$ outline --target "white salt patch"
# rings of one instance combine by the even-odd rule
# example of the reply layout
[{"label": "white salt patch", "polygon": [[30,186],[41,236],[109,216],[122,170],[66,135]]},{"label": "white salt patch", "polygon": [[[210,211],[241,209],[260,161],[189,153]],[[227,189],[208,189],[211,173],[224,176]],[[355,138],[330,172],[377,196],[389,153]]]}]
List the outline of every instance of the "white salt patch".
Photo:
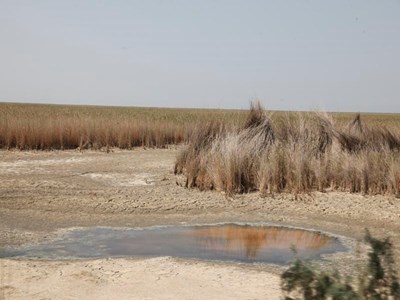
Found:
[{"label": "white salt patch", "polygon": [[88,174],[83,174],[82,176],[88,177],[94,180],[107,184],[111,186],[116,186],[127,187],[132,186],[149,185],[153,185],[154,181],[151,175],[146,173],[134,174],[106,173],[108,174],[98,173],[90,173]]}]

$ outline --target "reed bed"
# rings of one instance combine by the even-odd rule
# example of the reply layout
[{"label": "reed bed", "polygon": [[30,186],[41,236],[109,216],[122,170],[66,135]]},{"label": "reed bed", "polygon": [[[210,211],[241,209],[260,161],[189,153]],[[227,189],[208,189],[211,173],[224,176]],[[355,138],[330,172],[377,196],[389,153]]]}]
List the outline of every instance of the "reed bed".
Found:
[{"label": "reed bed", "polygon": [[200,189],[212,189],[225,192],[229,195],[254,191],[259,191],[263,194],[269,194],[285,192],[297,194],[315,191],[339,190],[365,194],[393,194],[400,197],[400,126],[394,122],[386,125],[376,122],[363,122],[359,113],[350,123],[338,122],[330,114],[316,113],[293,113],[274,116],[264,110],[260,104],[253,104],[247,118],[240,127],[227,129],[221,124],[211,123],[203,125],[193,132],[186,147],[177,158],[174,173],[186,175],[186,187],[196,187]]},{"label": "reed bed", "polygon": [[36,150],[77,149],[107,149],[115,147],[123,149],[129,149],[135,147],[165,148],[169,145],[182,143],[188,139],[196,125],[200,123],[215,120],[223,120],[227,124],[232,124],[241,119],[244,113],[239,111],[150,108],[127,107],[74,106],[0,103],[0,148],[5,149]]},{"label": "reed bed", "polygon": [[[164,148],[172,144],[188,143],[195,134],[196,127],[203,127],[212,122],[214,127],[220,127],[221,132],[236,132],[248,122],[246,110],[190,109],[147,108],[143,107],[114,107],[59,105],[0,103],[0,149],[38,150],[79,149],[107,149],[115,147],[126,149],[138,147]],[[384,114],[369,114],[363,116],[369,124],[399,127],[399,119],[396,115]],[[276,125],[287,117],[292,119],[297,113],[288,113],[276,111],[269,116],[272,122]],[[343,124],[351,122],[354,114],[344,113],[331,114],[337,124]],[[303,114],[307,119],[309,114]]]}]

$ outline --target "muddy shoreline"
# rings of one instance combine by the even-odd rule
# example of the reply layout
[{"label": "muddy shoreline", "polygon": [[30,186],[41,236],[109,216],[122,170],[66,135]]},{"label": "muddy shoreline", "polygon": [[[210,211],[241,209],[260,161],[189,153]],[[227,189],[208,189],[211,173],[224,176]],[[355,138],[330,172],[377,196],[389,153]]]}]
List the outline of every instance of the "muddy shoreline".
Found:
[{"label": "muddy shoreline", "polygon": [[[390,196],[365,196],[340,192],[314,193],[298,196],[279,194],[262,197],[256,193],[229,198],[221,193],[186,189],[180,186],[181,179],[173,175],[173,165],[178,149],[151,150],[136,149],[132,151],[116,151],[110,153],[91,151],[20,152],[16,151],[2,151],[0,161],[0,245],[17,246],[53,238],[58,230],[73,227],[104,226],[127,227],[141,227],[159,225],[202,224],[228,222],[271,223],[277,225],[286,225],[329,232],[356,240],[362,239],[365,228],[369,228],[373,235],[380,237],[390,236],[394,244],[396,259],[400,262],[400,200]],[[276,276],[281,271],[275,268],[259,268],[223,265],[224,270],[234,277],[234,272],[256,272]],[[19,259],[15,260],[1,260],[4,269],[17,267],[19,276],[29,277],[28,270],[24,268],[33,262]],[[329,265],[334,265],[344,269],[349,268],[349,263],[354,260],[354,255],[345,255],[332,261]],[[196,269],[196,263],[170,258],[167,264]],[[29,291],[7,288],[9,298],[31,296]],[[82,262],[65,262],[57,268],[82,268]],[[146,265],[133,260],[126,265],[134,265],[144,272]],[[200,262],[201,266],[212,267],[215,263]],[[17,282],[10,280],[5,286],[15,287]],[[46,269],[45,262],[40,262],[38,271]],[[46,284],[47,276],[34,283]],[[110,288],[115,286],[109,280]],[[119,265],[118,260],[112,264]]]}]

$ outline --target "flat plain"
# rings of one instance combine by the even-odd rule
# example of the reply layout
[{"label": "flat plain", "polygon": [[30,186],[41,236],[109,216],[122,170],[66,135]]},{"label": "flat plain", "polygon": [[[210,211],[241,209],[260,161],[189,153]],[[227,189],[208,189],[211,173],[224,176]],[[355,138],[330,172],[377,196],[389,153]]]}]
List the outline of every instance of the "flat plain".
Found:
[{"label": "flat plain", "polygon": [[[368,195],[336,191],[320,192],[316,191],[297,195],[286,193],[263,195],[259,193],[247,193],[230,196],[222,192],[183,188],[185,177],[174,174],[174,163],[183,145],[163,145],[162,149],[140,146],[127,150],[112,147],[87,150],[82,149],[42,151],[35,150],[23,151],[11,147],[0,152],[0,246],[18,246],[49,240],[72,227],[108,226],[123,227],[138,227],[159,225],[204,224],[224,222],[242,222],[287,225],[328,232],[346,237],[353,242],[349,252],[328,257],[322,266],[327,267],[335,266],[349,273],[355,272],[354,261],[358,259],[356,240],[362,239],[366,227],[377,237],[391,236],[395,247],[395,258],[400,262],[400,200],[393,195]],[[11,299],[74,298],[109,299],[111,295],[117,298],[148,299],[280,299],[279,275],[282,271],[282,267],[209,262],[165,257],[148,259],[144,258],[52,261],[17,258],[0,259],[0,297]],[[149,124],[161,116],[166,116],[164,121],[185,129],[180,124],[194,124],[204,118],[226,118],[230,120],[229,113],[236,115],[239,122],[244,120],[240,112],[152,109],[131,109],[139,112],[135,122],[142,122],[142,118],[151,120]],[[364,117],[374,122],[400,127],[398,115],[379,115],[371,114]],[[80,117],[85,110],[93,117],[95,111],[109,111],[105,108],[64,107],[68,112],[79,110]],[[9,107],[7,126],[15,122],[18,109],[3,103],[0,108],[4,115],[4,107]],[[18,118],[18,122],[41,122],[37,114],[46,112],[35,106],[26,106],[22,110],[33,107],[35,112],[29,121]],[[349,122],[355,114],[338,114],[338,122]],[[115,122],[118,108],[113,108],[109,125]],[[121,108],[121,118],[132,118],[130,114]],[[180,121],[174,120],[168,112],[175,116]]]}]

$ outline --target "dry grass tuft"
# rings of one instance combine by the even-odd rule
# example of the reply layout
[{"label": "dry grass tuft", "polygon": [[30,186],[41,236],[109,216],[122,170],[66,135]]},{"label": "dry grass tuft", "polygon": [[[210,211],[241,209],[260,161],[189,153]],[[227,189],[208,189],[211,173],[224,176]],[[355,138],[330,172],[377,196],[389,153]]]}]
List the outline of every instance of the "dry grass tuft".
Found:
[{"label": "dry grass tuft", "polygon": [[382,126],[379,127],[375,126],[368,126],[362,122],[360,114],[357,114],[356,118],[350,124],[347,130],[341,129],[336,130],[336,137],[343,150],[355,153],[364,150],[368,150],[383,151],[388,148],[391,151],[396,151],[400,150],[400,138],[399,134]]},{"label": "dry grass tuft", "polygon": [[220,126],[216,130],[209,127],[201,128],[191,137],[188,145],[179,155],[175,169],[176,174],[184,174],[187,178],[187,187],[197,187],[201,189],[213,189],[231,194],[248,192],[257,190],[264,194],[271,193],[289,192],[295,194],[313,191],[339,190],[365,194],[393,194],[399,196],[400,186],[400,143],[399,130],[363,123],[359,114],[348,126],[336,125],[331,115],[319,113],[310,114],[306,113],[284,114],[274,118],[262,108],[260,103],[252,104],[247,120],[240,129],[228,130]]},{"label": "dry grass tuft", "polygon": [[187,187],[192,187],[197,186],[200,188],[206,187],[208,180],[204,177],[204,173],[199,167],[201,164],[201,160],[203,156],[203,153],[209,150],[214,139],[225,131],[222,124],[217,122],[209,122],[207,123],[198,125],[193,132],[189,140],[190,141],[188,146],[192,151],[183,151],[178,155],[174,171],[175,174],[181,174],[185,168],[188,175],[185,185]]}]

